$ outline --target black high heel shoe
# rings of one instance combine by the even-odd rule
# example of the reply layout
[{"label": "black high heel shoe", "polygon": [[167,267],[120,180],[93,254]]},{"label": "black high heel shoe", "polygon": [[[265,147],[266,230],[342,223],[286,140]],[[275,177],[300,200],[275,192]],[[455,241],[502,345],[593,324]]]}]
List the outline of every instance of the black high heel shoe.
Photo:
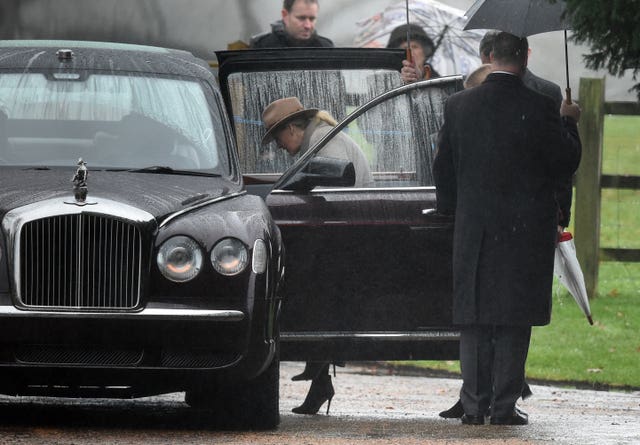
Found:
[{"label": "black high heel shoe", "polygon": [[328,374],[322,374],[313,379],[308,393],[302,405],[292,409],[292,412],[299,414],[307,414],[309,415],[316,414],[324,403],[328,401],[326,414],[328,415],[329,413],[331,401],[335,393],[331,380],[331,376]]}]

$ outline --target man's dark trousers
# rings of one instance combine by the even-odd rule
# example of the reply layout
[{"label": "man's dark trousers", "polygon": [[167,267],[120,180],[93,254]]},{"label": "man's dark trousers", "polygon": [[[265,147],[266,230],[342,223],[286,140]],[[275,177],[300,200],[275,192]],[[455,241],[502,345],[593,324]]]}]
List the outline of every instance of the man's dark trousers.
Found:
[{"label": "man's dark trousers", "polygon": [[474,325],[461,328],[460,345],[460,354],[463,383],[460,397],[466,414],[476,416],[488,415],[491,405],[491,416],[498,417],[510,417],[513,413],[517,399],[521,396],[524,383],[525,365],[530,341],[531,331],[531,326],[508,326]]}]

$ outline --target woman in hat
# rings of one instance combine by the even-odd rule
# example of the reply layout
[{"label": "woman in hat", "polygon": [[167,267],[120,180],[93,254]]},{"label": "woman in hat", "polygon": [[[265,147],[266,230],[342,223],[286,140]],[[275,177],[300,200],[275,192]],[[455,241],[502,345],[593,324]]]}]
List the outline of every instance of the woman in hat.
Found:
[{"label": "woman in hat", "polygon": [[[280,148],[284,149],[292,156],[304,153],[331,130],[337,123],[333,117],[326,111],[321,111],[314,108],[305,109],[297,97],[288,97],[273,101],[263,110],[262,121],[267,131],[263,137],[262,144],[264,145],[274,140]],[[371,187],[375,184],[369,166],[369,162],[356,142],[351,139],[346,133],[342,132],[333,137],[317,154],[320,156],[350,160],[354,165],[356,175],[354,187]]]},{"label": "woman in hat", "polygon": [[[404,82],[407,83],[439,77],[439,75],[427,61],[432,57],[435,51],[435,46],[433,41],[420,26],[413,24],[403,24],[393,29],[391,33],[387,44],[387,48],[398,48],[405,49],[409,48],[411,52],[411,61],[407,60],[403,60],[403,66],[401,73]],[[409,41],[406,40],[408,35]]]},{"label": "woman in hat", "polygon": [[[337,123],[333,117],[326,111],[321,111],[314,108],[305,109],[297,97],[288,97],[273,101],[263,111],[262,118],[266,131],[262,141],[263,145],[275,141],[279,147],[285,150],[292,156],[302,154],[328,133]],[[327,414],[329,413],[330,403],[335,393],[329,372],[330,361],[322,362],[307,362],[302,373],[293,377],[292,380],[311,380],[311,385],[303,404],[292,409],[293,413],[304,414],[316,414],[322,405],[327,401]],[[318,152],[319,156],[330,157],[349,160],[354,164],[355,172],[355,187],[370,187],[375,184],[370,170],[368,161],[359,146],[345,132],[340,132]]]}]

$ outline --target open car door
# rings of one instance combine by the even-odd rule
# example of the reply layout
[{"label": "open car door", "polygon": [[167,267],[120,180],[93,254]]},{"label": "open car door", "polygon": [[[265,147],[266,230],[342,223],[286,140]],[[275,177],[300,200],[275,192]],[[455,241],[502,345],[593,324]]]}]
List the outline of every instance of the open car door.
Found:
[{"label": "open car door", "polygon": [[[441,125],[446,97],[463,88],[461,77],[449,77],[402,86],[399,73],[403,52],[394,50],[333,49],[293,51],[288,49],[219,54],[221,84],[234,121],[245,185],[250,192],[262,195],[282,233],[286,254],[284,301],[281,319],[282,360],[341,360],[452,359],[458,356],[458,333],[451,324],[451,299],[452,219],[435,214],[435,190],[431,169],[437,133]],[[260,119],[262,110],[271,100],[296,95],[306,107],[326,109],[342,120],[330,133],[296,160],[272,144],[262,148],[259,143],[264,131]],[[359,189],[343,184],[349,169],[316,155],[340,132],[346,132],[364,151],[375,180],[373,186]]]}]

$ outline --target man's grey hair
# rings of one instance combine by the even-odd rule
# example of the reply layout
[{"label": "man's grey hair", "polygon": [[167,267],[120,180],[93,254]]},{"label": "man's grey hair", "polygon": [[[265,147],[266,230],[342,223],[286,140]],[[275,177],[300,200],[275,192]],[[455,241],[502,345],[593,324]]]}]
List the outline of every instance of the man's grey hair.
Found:
[{"label": "man's grey hair", "polygon": [[[284,0],[283,3],[283,7],[286,11],[291,12],[293,5],[296,1],[297,0]],[[299,0],[301,1],[308,4],[317,4],[319,8],[319,1],[317,0]]]}]

